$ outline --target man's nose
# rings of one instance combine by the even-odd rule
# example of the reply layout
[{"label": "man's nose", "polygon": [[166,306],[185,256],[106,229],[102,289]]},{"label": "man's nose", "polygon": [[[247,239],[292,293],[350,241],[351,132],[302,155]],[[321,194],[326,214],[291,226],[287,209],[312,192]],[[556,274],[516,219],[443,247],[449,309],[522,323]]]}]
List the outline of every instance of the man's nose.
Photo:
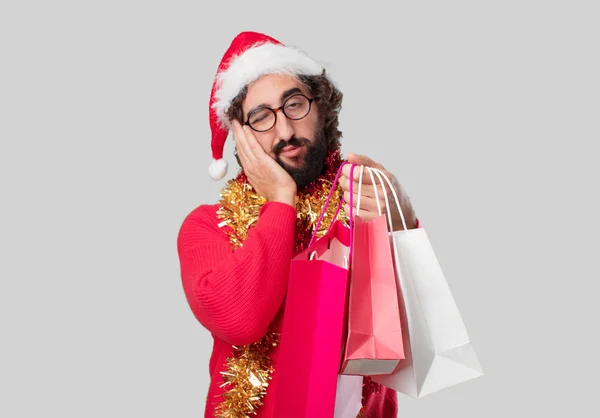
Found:
[{"label": "man's nose", "polygon": [[292,138],[294,134],[294,130],[290,120],[284,114],[282,109],[278,109],[276,112],[277,116],[276,125],[275,127],[276,131],[276,136],[278,140],[283,140],[287,141]]}]

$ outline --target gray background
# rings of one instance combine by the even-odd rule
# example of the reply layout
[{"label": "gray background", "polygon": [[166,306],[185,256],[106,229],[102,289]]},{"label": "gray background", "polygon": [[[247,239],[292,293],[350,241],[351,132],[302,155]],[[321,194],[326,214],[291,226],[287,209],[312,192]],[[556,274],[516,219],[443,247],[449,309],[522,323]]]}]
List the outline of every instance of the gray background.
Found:
[{"label": "gray background", "polygon": [[[105,0],[101,1],[3,1],[0,6],[0,177],[2,197],[0,224],[0,324],[0,417],[201,417],[208,383],[207,366],[212,340],[189,311],[180,283],[176,236],[183,217],[199,204],[216,202],[224,180],[214,183],[206,174],[210,160],[208,94],[219,60],[232,39],[240,30],[258,30],[301,48],[327,66],[345,96],[341,119],[344,152],[365,153],[389,168],[405,186],[437,252],[484,369],[485,376],[416,401],[400,396],[400,417],[518,417],[595,415],[598,384],[597,321],[598,315],[598,184],[597,143],[599,139],[599,8],[594,1],[424,1],[398,4],[373,1],[355,7],[339,2],[218,2]],[[231,140],[225,151],[235,172]]]}]

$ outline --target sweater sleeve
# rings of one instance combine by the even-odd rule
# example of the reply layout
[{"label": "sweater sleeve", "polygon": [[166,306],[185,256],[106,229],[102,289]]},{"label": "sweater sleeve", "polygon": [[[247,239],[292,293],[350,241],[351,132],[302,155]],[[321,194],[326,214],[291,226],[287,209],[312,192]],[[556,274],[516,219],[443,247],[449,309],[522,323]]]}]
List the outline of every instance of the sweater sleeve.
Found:
[{"label": "sweater sleeve", "polygon": [[218,227],[214,211],[201,207],[186,217],[179,231],[177,242],[183,288],[189,304],[197,320],[215,336],[232,345],[241,346],[257,341],[266,334],[284,299],[288,280],[290,260],[293,256],[296,218],[296,210],[292,206],[278,202],[267,202],[261,209],[256,225],[249,230],[248,235],[242,246],[234,251],[227,235]]}]

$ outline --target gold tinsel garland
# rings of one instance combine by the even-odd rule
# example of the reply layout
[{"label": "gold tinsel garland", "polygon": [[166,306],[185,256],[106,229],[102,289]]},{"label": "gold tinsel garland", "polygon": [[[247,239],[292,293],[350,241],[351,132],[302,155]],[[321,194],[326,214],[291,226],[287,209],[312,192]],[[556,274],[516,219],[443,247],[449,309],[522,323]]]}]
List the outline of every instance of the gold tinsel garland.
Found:
[{"label": "gold tinsel garland", "polygon": [[[228,226],[225,230],[233,247],[238,248],[242,246],[249,230],[257,222],[261,208],[267,202],[265,198],[257,194],[249,183],[231,178],[220,193],[220,205],[216,215],[223,221],[218,225],[221,227]],[[331,188],[332,181],[326,178],[322,178],[308,191],[298,193],[296,200],[297,217],[295,246],[297,251],[301,251],[308,243],[314,232],[318,220]],[[334,216],[343,193],[341,186],[338,184],[325,213],[316,236],[320,238],[325,234]],[[348,226],[348,216],[342,208],[338,214],[337,220]]]},{"label": "gold tinsel garland", "polygon": [[[273,373],[270,356],[273,349],[279,342],[279,336],[272,328],[262,339],[252,344],[240,347],[234,347],[235,354],[227,360],[226,371],[221,372],[224,382],[222,386],[227,388],[222,401],[216,408],[216,418],[249,418],[251,414],[256,415],[258,409],[261,405]],[[220,206],[217,214],[222,221],[219,225],[227,233],[234,248],[242,247],[249,229],[257,222],[261,208],[266,203],[266,199],[258,195],[247,181],[242,176],[229,181],[221,192]],[[336,173],[331,166],[328,174],[319,178],[315,183],[298,193],[296,200],[297,220],[296,224],[295,251],[299,252],[305,249],[311,238],[328,196]],[[334,217],[340,201],[343,197],[343,191],[338,182],[316,235],[318,239],[325,234]],[[341,208],[336,219],[348,226],[348,214]]]}]

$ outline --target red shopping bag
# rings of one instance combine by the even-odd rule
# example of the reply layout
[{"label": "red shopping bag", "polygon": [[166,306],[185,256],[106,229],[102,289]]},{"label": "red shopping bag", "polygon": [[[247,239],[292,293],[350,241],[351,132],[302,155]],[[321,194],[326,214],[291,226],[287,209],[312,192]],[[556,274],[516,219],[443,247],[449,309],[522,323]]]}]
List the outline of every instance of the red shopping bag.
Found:
[{"label": "red shopping bag", "polygon": [[[357,207],[353,220],[353,240],[348,303],[348,326],[341,374],[365,376],[391,374],[405,357],[394,261],[388,226],[388,220],[392,231],[389,204],[387,209],[389,217],[380,209],[377,188],[374,189],[379,215],[367,222],[360,215],[360,205],[363,171],[365,167],[361,166],[359,182]],[[369,167],[367,167],[373,185],[377,184]],[[382,184],[384,192],[386,186]]]},{"label": "red shopping bag", "polygon": [[[352,236],[351,229],[336,220],[337,212],[327,232],[321,239],[315,240],[316,232],[306,250],[296,256],[291,262],[289,280],[283,319],[277,374],[277,391],[275,395],[274,417],[290,418],[333,418],[336,411],[336,394],[338,386],[338,379],[349,376],[339,376],[348,281],[348,262],[350,257]],[[341,166],[329,194],[328,203],[336,186],[341,170]],[[326,204],[318,222],[320,224],[328,204]],[[352,413],[355,418],[358,410]]]}]

